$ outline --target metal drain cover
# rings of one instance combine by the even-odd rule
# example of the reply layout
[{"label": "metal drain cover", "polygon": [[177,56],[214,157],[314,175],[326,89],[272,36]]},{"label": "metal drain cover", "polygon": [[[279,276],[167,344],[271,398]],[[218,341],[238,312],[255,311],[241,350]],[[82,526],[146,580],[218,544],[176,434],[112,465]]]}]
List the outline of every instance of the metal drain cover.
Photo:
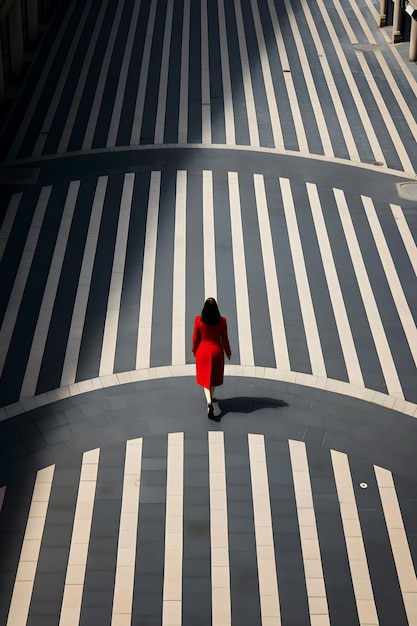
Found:
[{"label": "metal drain cover", "polygon": [[406,200],[417,201],[417,182],[410,181],[406,182],[396,183],[397,191],[399,197]]},{"label": "metal drain cover", "polygon": [[35,167],[2,167],[0,170],[0,183],[3,184],[19,185],[22,184],[35,184],[37,180],[39,173],[39,168]]}]

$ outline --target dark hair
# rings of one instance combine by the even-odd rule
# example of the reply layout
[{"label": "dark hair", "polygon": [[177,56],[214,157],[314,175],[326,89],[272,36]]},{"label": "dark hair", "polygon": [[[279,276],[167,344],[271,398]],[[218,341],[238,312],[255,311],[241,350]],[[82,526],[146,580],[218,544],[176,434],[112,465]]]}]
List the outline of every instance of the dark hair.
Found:
[{"label": "dark hair", "polygon": [[214,325],[218,323],[220,319],[220,312],[217,303],[215,299],[210,297],[205,301],[201,315],[203,323],[210,325]]}]

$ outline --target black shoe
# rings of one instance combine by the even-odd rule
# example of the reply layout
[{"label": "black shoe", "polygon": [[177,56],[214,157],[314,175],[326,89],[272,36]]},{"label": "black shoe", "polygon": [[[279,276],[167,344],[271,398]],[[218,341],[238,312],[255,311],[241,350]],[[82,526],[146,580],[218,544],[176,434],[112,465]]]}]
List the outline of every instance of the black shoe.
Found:
[{"label": "black shoe", "polygon": [[208,411],[208,418],[213,420],[215,419],[214,414],[214,410],[212,402],[207,405]]}]

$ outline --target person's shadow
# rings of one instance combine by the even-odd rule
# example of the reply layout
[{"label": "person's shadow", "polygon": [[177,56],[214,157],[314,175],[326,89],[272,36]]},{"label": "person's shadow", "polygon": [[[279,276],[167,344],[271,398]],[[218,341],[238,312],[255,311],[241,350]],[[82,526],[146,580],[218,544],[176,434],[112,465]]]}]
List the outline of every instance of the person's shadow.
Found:
[{"label": "person's shadow", "polygon": [[220,411],[219,414],[216,410],[215,417],[220,419],[229,413],[251,413],[263,409],[269,408],[276,409],[289,406],[285,401],[279,399],[260,397],[233,397],[235,398],[219,399],[214,398],[212,402],[216,403]]}]

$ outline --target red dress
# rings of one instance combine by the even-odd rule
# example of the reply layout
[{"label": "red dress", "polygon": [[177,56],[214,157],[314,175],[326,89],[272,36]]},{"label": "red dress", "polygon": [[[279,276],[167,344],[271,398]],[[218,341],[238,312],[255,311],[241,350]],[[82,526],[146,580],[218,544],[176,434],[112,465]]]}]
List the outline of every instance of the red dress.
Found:
[{"label": "red dress", "polygon": [[196,358],[196,369],[197,383],[205,388],[209,388],[213,386],[218,386],[223,383],[224,361],[224,351],[230,359],[231,353],[227,331],[227,322],[225,317],[221,317],[218,323],[214,325],[204,324],[200,315],[195,318],[192,346],[192,351]]}]

